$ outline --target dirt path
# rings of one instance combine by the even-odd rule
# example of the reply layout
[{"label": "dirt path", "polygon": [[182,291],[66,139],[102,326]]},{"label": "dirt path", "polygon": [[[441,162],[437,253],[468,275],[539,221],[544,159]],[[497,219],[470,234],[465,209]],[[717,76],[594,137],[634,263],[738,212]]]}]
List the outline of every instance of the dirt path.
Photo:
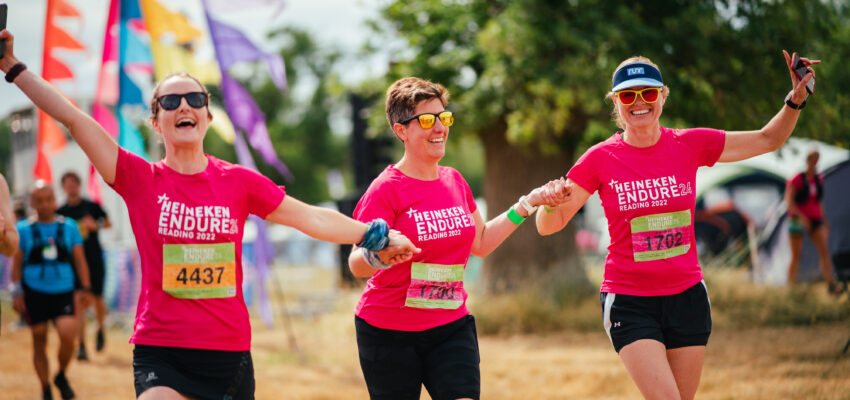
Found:
[{"label": "dirt path", "polygon": [[[840,357],[840,350],[850,335],[850,327],[846,323],[803,327],[758,328],[732,331],[716,330],[711,339],[702,381],[698,394],[698,399],[850,399],[850,354]],[[566,333],[542,336],[481,337],[483,399],[628,399],[641,398],[610,346],[602,330],[591,333]],[[285,332],[281,328],[268,330],[255,320],[254,351],[258,399],[368,399],[357,359],[352,317],[342,311],[309,322],[298,321],[295,328],[303,359],[290,350]],[[108,333],[108,346],[105,352],[90,354],[91,362],[73,362],[69,372],[70,380],[80,399],[134,399],[132,383],[131,345],[126,344],[129,332],[114,330]],[[9,313],[4,309],[4,322],[0,345],[0,400],[39,399],[38,385],[31,363],[30,337],[27,329],[9,331]],[[49,341],[52,372],[55,368],[56,335],[51,330]]]}]

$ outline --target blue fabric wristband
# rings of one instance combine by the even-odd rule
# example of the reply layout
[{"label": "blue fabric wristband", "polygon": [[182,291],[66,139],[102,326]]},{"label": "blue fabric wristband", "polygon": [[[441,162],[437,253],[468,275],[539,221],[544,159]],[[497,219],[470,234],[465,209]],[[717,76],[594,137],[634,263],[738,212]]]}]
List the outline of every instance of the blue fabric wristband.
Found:
[{"label": "blue fabric wristband", "polygon": [[363,249],[363,256],[366,261],[372,268],[379,269],[386,269],[391,267],[391,265],[386,264],[382,262],[375,252],[369,250]]},{"label": "blue fabric wristband", "polygon": [[387,247],[389,243],[388,232],[389,234],[389,228],[387,222],[380,218],[377,218],[367,224],[368,228],[361,242],[356,245],[359,247],[373,251],[380,251]]}]

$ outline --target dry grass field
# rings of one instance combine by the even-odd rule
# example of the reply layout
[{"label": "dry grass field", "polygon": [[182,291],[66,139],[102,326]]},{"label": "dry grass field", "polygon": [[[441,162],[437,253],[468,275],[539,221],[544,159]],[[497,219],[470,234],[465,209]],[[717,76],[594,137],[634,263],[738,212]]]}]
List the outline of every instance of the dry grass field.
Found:
[{"label": "dry grass field", "polygon": [[[837,299],[819,295],[825,289],[817,285],[802,291],[814,295],[796,294],[786,289],[769,289],[761,298],[787,297],[754,309],[761,316],[741,315],[747,307],[715,307],[715,329],[710,341],[698,399],[850,399],[850,354],[841,355],[841,349],[850,336],[847,298]],[[614,353],[601,326],[593,329],[563,329],[543,334],[484,334],[480,339],[482,359],[482,399],[639,399],[640,395]],[[309,320],[294,318],[293,325],[298,351],[293,351],[280,317],[274,329],[268,329],[258,320],[254,321],[253,353],[257,384],[257,399],[368,399],[359,368],[354,335],[352,309],[360,291],[342,291],[333,312]],[[68,377],[80,399],[133,399],[131,345],[127,344],[129,332],[117,328],[109,331],[106,352],[90,354],[91,362],[72,362]],[[31,362],[30,339],[27,329],[9,330],[13,314],[5,302],[3,331],[0,337],[0,400],[39,399],[39,390]],[[807,313],[792,306],[785,310],[777,305],[796,301],[809,310],[813,323],[783,322],[772,313]],[[731,302],[730,296],[744,303],[752,300],[724,286],[718,303]],[[594,306],[579,306],[575,318],[596,318]],[[50,344],[51,366],[55,372],[56,335],[51,331]],[[485,314],[484,303],[472,303]],[[423,390],[422,399],[429,398]]]}]

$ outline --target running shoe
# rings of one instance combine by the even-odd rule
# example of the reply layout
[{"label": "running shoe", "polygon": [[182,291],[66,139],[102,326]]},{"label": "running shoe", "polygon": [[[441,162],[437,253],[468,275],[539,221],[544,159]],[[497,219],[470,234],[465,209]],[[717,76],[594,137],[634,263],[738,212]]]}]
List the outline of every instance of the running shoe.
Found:
[{"label": "running shoe", "polygon": [[61,397],[64,400],[76,398],[74,392],[70,386],[64,372],[60,371],[54,378],[54,383],[60,391]]},{"label": "running shoe", "polygon": [[53,400],[52,392],[50,384],[48,382],[43,388],[43,395],[42,400]]},{"label": "running shoe", "polygon": [[104,333],[102,329],[97,330],[96,339],[96,351],[100,353],[103,349],[105,344],[105,340]]},{"label": "running shoe", "polygon": [[85,347],[81,346],[78,348],[77,360],[82,361],[89,361]]}]

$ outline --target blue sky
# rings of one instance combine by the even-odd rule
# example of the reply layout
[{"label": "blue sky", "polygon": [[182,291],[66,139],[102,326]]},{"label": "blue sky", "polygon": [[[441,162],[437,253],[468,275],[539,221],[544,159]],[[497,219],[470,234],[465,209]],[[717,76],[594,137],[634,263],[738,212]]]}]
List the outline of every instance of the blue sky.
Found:
[{"label": "blue sky", "polygon": [[[276,50],[274,43],[269,43],[265,36],[270,30],[286,25],[300,27],[308,31],[324,45],[350,49],[352,53],[363,44],[369,31],[364,24],[366,19],[375,17],[379,6],[385,2],[372,0],[287,0],[281,14],[273,16],[274,8],[257,9],[237,12],[223,19],[242,29],[261,47],[270,51]],[[84,52],[64,52],[59,55],[73,70],[77,78],[75,82],[67,82],[57,85],[71,98],[90,99],[93,95],[100,64],[104,28],[109,5],[109,0],[65,0],[77,7],[82,15],[82,22],[68,18],[60,23],[71,35],[79,39],[88,49]],[[15,55],[35,71],[41,72],[42,43],[47,0],[1,0],[9,5],[8,29],[15,35]],[[377,54],[366,61],[348,53],[342,64],[346,67],[340,70],[344,82],[353,83],[365,77],[381,73],[386,65],[386,55]],[[160,2],[189,16],[191,20],[204,29],[201,5],[201,0],[169,0]],[[13,110],[28,106],[29,102],[19,90],[8,88],[3,89],[0,104],[0,119]],[[207,43],[201,45],[200,52],[212,58],[211,46]]]}]

